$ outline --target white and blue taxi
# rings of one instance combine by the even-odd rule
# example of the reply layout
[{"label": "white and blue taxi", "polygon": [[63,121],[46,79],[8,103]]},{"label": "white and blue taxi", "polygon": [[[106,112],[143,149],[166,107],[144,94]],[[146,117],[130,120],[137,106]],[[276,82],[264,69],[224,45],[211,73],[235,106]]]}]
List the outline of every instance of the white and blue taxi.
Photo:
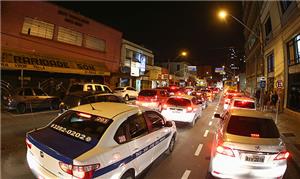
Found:
[{"label": "white and blue taxi", "polygon": [[172,153],[176,139],[176,126],[174,122],[165,120],[164,117],[157,112],[146,108],[132,105],[116,103],[103,102],[83,105],[69,110],[56,118],[45,127],[28,132],[26,136],[27,152],[27,161],[30,168],[34,175],[38,178],[78,178],[82,179],[95,178],[135,178],[155,160],[163,153]]}]

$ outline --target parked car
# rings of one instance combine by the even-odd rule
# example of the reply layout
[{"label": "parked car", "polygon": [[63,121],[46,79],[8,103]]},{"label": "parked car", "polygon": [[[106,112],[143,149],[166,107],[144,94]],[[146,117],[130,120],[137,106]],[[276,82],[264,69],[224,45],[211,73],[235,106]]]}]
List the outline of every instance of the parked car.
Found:
[{"label": "parked car", "polygon": [[5,98],[4,107],[9,110],[15,110],[19,113],[25,113],[27,109],[32,109],[43,108],[58,109],[60,101],[59,97],[54,96],[50,96],[41,89],[39,88],[33,88],[28,87],[24,88],[21,88],[16,90],[12,95],[8,96]]},{"label": "parked car", "polygon": [[61,113],[69,109],[80,105],[98,102],[108,102],[125,103],[125,101],[120,97],[116,95],[109,93],[99,93],[97,94],[89,92],[76,92],[78,93],[73,93],[64,97],[63,101],[60,103],[59,108]]},{"label": "parked car", "polygon": [[127,101],[130,99],[134,98],[135,100],[138,96],[138,91],[135,91],[137,90],[132,87],[128,86],[126,87],[119,87],[114,90],[114,94],[123,98]]},{"label": "parked car", "polygon": [[287,160],[289,153],[286,149],[284,142],[280,137],[280,135],[275,123],[271,117],[260,111],[256,111],[241,109],[237,109],[228,111],[220,117],[220,114],[215,114],[215,118],[220,118],[219,125],[214,137],[211,149],[211,158],[209,168],[209,172],[214,176],[220,178],[282,178],[287,168]]},{"label": "parked car", "polygon": [[186,122],[191,124],[191,126],[194,126],[197,119],[199,117],[202,115],[202,104],[195,98],[197,97],[186,95],[182,95],[184,96],[173,96],[169,98],[163,106],[161,113],[167,120],[170,120],[180,122]]},{"label": "parked car", "polygon": [[162,106],[170,96],[167,90],[161,89],[147,89],[140,91],[138,97],[135,104],[143,106],[156,110],[160,111],[162,110]]},{"label": "parked car", "polygon": [[29,167],[33,174],[38,178],[95,178],[99,179],[118,178],[124,179],[135,178],[151,165],[158,157],[165,153],[170,155],[174,148],[177,135],[175,122],[167,121],[157,112],[147,108],[124,104],[104,102],[105,103],[94,103],[80,106],[67,111],[56,118],[46,126],[42,128],[33,130],[26,134],[27,155],[26,156]]},{"label": "parked car", "polygon": [[100,84],[90,83],[74,83],[70,85],[66,93],[66,95],[68,95],[74,93],[83,91],[87,92],[91,92],[100,93],[100,92],[104,93],[112,93],[112,91],[108,86]]}]

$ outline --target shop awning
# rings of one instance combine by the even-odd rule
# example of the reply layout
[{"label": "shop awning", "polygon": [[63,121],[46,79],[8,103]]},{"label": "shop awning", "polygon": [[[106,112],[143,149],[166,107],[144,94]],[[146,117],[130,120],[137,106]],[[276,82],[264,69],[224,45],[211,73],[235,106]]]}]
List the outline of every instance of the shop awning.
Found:
[{"label": "shop awning", "polygon": [[58,73],[78,74],[85,75],[93,75],[110,76],[110,72],[107,69],[104,63],[93,61],[82,60],[74,59],[66,59],[46,56],[19,52],[10,51],[2,49],[1,70],[22,70],[40,71]]}]

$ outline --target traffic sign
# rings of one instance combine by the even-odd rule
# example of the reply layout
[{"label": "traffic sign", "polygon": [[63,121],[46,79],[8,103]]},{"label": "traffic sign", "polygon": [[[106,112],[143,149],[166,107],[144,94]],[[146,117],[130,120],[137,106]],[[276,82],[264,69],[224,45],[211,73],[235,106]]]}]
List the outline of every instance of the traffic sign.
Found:
[{"label": "traffic sign", "polygon": [[260,88],[265,88],[266,86],[266,81],[260,81]]},{"label": "traffic sign", "polygon": [[277,88],[282,88],[283,87],[283,83],[282,80],[277,80],[276,85]]}]

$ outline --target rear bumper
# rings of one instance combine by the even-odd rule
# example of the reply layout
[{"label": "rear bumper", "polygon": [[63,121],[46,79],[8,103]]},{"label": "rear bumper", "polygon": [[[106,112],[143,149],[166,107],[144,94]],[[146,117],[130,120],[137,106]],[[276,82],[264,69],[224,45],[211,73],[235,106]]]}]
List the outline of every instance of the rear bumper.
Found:
[{"label": "rear bumper", "polygon": [[276,178],[280,177],[279,178],[283,176],[286,170],[287,166],[286,162],[283,161],[277,164],[271,165],[273,166],[267,165],[259,166],[247,165],[233,158],[224,157],[219,155],[216,155],[211,161],[211,174],[216,177],[221,178]]},{"label": "rear bumper", "polygon": [[47,170],[38,163],[32,156],[29,151],[27,151],[27,155],[26,156],[28,165],[32,172],[35,176],[35,177],[41,179],[39,178],[44,179],[58,179],[63,177],[59,177],[55,175],[49,171]]},{"label": "rear bumper", "polygon": [[172,111],[167,110],[163,110],[161,113],[167,120],[181,122],[192,122],[194,120],[195,114],[196,113],[187,113],[177,114],[173,114]]}]

